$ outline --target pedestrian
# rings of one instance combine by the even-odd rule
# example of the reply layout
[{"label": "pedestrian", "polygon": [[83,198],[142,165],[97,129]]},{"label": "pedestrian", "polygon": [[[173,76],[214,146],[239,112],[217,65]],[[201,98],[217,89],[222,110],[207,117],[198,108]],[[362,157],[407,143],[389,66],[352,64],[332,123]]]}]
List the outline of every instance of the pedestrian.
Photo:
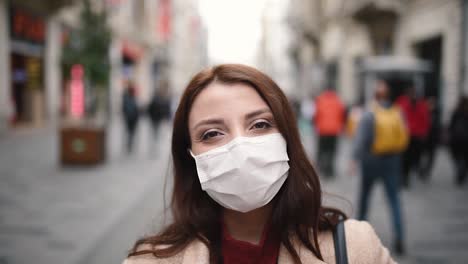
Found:
[{"label": "pedestrian", "polygon": [[468,172],[468,96],[461,97],[459,102],[451,117],[449,129],[449,138],[450,150],[455,166],[456,175],[455,176],[455,182],[457,186],[462,186],[466,180]]},{"label": "pedestrian", "polygon": [[137,104],[136,95],[136,89],[132,83],[128,83],[125,89],[123,94],[122,105],[122,110],[124,118],[126,129],[126,147],[127,153],[131,153],[133,149],[135,134],[137,129],[139,117],[139,109]]},{"label": "pedestrian", "polygon": [[153,141],[151,145],[151,152],[154,152],[154,147],[158,142],[158,138],[160,133],[160,129],[161,123],[165,120],[169,119],[170,115],[170,99],[168,96],[168,85],[166,81],[160,81],[159,89],[155,91],[147,108],[147,113],[150,119],[153,137]]},{"label": "pedestrian", "polygon": [[432,96],[427,99],[430,115],[430,126],[428,134],[425,141],[423,145],[423,150],[421,158],[422,176],[427,181],[430,179],[435,161],[435,157],[436,151],[440,141],[441,123],[440,117],[441,119],[440,107],[436,97]]},{"label": "pedestrian", "polygon": [[359,207],[358,212],[358,219],[366,221],[368,214],[369,200],[375,181],[382,180],[391,210],[393,223],[394,237],[394,249],[398,255],[404,254],[404,236],[399,191],[399,180],[401,172],[401,163],[400,156],[407,144],[408,140],[408,132],[402,116],[398,107],[393,105],[390,101],[388,84],[382,80],[377,82],[375,94],[375,101],[369,109],[362,116],[358,126],[355,140],[353,146],[353,164],[360,164],[361,172],[361,180],[359,197],[358,202]]},{"label": "pedestrian", "polygon": [[410,87],[406,90],[406,94],[400,96],[396,102],[400,107],[404,115],[409,129],[410,139],[408,147],[403,156],[403,178],[401,183],[404,188],[409,188],[410,184],[410,174],[413,168],[415,169],[421,179],[426,180],[427,178],[424,174],[422,165],[421,164],[421,160],[424,144],[426,141],[430,126],[430,116],[428,104],[421,96],[417,94],[414,87]]},{"label": "pedestrian", "polygon": [[[305,154],[291,108],[284,94],[272,79],[252,67],[235,64],[225,64],[205,70],[194,76],[185,90],[175,115],[172,142],[174,177],[172,204],[172,223],[156,235],[139,240],[124,263],[129,264],[184,263],[258,263],[262,264],[317,263],[335,263],[335,252],[332,231],[341,217],[345,217],[341,211],[323,206],[321,198],[322,193],[318,177]],[[345,220],[346,240],[342,240],[346,245],[350,263],[394,263],[372,228],[365,222]]]},{"label": "pedestrian", "polygon": [[318,137],[318,145],[317,162],[320,170],[325,176],[329,178],[334,176],[334,166],[338,137],[343,130],[345,119],[345,107],[336,93],[336,92],[331,89],[327,89],[317,97],[315,102],[316,110],[314,121]]}]

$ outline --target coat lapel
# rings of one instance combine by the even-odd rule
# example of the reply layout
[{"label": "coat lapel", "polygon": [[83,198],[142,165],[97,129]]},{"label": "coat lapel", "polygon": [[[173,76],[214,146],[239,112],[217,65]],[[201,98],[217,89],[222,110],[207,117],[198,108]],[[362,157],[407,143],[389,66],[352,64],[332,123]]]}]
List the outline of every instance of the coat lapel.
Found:
[{"label": "coat lapel", "polygon": [[182,262],[181,264],[208,264],[209,262],[209,252],[207,247],[201,241],[197,240],[195,240],[185,249],[183,257]]},{"label": "coat lapel", "polygon": [[[309,250],[296,240],[293,240],[293,245],[297,252],[298,252],[300,259],[302,263],[315,264],[324,264],[326,263],[320,260]],[[292,257],[288,251],[284,246],[285,245],[281,245],[278,260],[278,264],[294,264],[294,261]]]}]

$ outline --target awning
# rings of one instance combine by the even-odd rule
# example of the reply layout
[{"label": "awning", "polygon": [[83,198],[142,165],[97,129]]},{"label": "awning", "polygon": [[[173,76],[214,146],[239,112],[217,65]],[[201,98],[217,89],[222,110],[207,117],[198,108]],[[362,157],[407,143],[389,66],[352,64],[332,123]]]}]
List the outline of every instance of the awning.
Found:
[{"label": "awning", "polygon": [[12,1],[15,6],[19,7],[23,7],[34,12],[35,12],[47,15],[53,15],[54,13],[67,6],[71,6],[81,1],[77,0],[44,0],[40,1],[22,0],[14,0],[16,1]]},{"label": "awning", "polygon": [[412,57],[394,56],[375,56],[373,57],[369,57],[364,59],[362,65],[361,71],[364,72],[422,72],[431,72],[432,68],[431,64],[427,61]]}]

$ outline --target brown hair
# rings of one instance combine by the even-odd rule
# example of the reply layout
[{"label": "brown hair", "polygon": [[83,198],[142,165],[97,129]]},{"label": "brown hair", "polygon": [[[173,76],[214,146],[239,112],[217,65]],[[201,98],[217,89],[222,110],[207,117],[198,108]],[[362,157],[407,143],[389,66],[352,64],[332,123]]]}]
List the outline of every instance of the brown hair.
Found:
[{"label": "brown hair", "polygon": [[[188,118],[192,103],[201,90],[214,82],[229,84],[242,83],[253,87],[270,107],[280,132],[286,140],[290,168],[288,177],[273,201],[274,202],[271,223],[272,231],[280,237],[281,242],[292,256],[296,263],[301,263],[299,256],[292,243],[292,237],[296,238],[320,259],[323,259],[318,243],[318,232],[331,229],[337,222],[339,216],[347,218],[342,212],[336,209],[322,207],[322,193],[318,177],[307,157],[301,143],[295,117],[286,97],[276,83],[263,73],[251,67],[235,64],[224,64],[203,71],[194,76],[185,90],[175,115],[172,139],[172,152],[174,168],[174,184],[171,205],[174,222],[157,235],[138,240],[128,256],[133,256],[151,253],[157,257],[169,257],[178,253],[194,240],[198,239],[208,247],[210,254],[210,263],[221,263],[221,217],[222,207],[215,202],[202,190],[197,175],[195,162],[187,151],[191,144],[188,126]],[[141,250],[140,245],[150,245],[153,250]]]}]

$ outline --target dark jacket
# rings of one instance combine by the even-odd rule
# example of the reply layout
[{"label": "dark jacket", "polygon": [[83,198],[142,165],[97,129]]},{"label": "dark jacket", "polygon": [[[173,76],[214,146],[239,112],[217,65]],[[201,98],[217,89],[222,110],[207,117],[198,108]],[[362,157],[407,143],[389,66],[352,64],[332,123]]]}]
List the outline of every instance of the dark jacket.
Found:
[{"label": "dark jacket", "polygon": [[164,119],[166,119],[170,117],[170,102],[168,98],[156,96],[153,96],[152,100],[148,106],[147,112],[150,118],[153,123],[156,123]]},{"label": "dark jacket", "polygon": [[137,121],[139,117],[139,111],[135,96],[130,92],[126,91],[123,96],[122,107],[122,111],[126,122],[132,123]]},{"label": "dark jacket", "polygon": [[452,115],[449,128],[449,141],[452,152],[461,153],[459,154],[465,153],[465,155],[468,155],[468,113],[464,112],[460,109],[457,109]]}]

